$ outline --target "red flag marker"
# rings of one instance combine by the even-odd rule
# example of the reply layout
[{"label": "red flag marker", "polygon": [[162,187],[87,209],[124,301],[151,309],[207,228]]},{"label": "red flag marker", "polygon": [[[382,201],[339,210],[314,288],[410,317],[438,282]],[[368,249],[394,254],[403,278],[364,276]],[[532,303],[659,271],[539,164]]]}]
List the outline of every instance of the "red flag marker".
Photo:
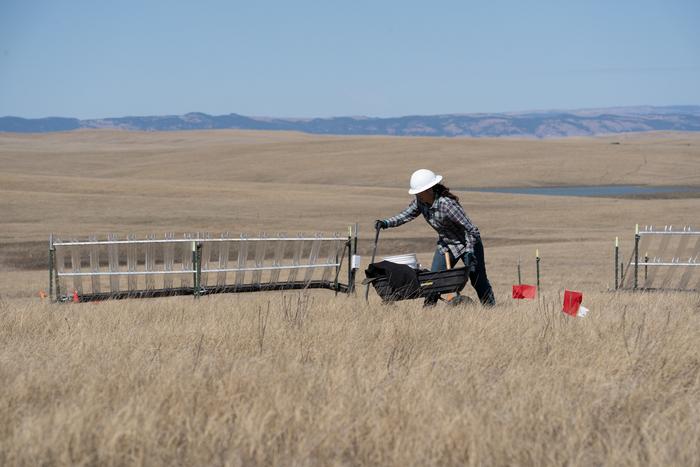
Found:
[{"label": "red flag marker", "polygon": [[563,307],[562,311],[567,314],[573,316],[577,316],[581,317],[586,315],[588,309],[587,309],[581,305],[583,296],[581,292],[565,290],[564,297]]},{"label": "red flag marker", "polygon": [[534,299],[536,296],[537,287],[532,285],[522,284],[518,285],[512,285],[512,299]]}]

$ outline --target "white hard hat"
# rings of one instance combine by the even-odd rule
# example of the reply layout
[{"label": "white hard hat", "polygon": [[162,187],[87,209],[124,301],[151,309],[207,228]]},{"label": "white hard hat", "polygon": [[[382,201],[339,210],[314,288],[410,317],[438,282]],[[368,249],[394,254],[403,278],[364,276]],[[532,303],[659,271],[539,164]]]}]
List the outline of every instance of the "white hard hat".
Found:
[{"label": "white hard hat", "polygon": [[413,173],[410,179],[410,188],[408,193],[413,195],[424,191],[438,184],[444,178],[440,175],[437,175],[429,169],[419,169]]}]

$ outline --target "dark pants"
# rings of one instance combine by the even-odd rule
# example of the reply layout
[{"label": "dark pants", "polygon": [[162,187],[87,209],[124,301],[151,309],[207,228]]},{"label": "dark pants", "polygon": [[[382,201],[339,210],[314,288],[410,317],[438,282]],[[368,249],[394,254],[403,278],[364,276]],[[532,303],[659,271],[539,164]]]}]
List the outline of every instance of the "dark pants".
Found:
[{"label": "dark pants", "polygon": [[[495,299],[492,288],[487,277],[485,263],[483,246],[480,239],[474,245],[474,256],[477,262],[475,270],[469,272],[469,279],[478,296],[481,303],[486,306],[491,306],[495,305]],[[439,247],[435,252],[432,264],[431,271],[442,271],[447,269],[444,252],[442,254]],[[465,254],[456,260],[450,252],[449,254],[451,267],[455,267],[458,260],[465,261]],[[425,304],[430,305],[436,303],[439,298],[436,296],[426,298]]]}]

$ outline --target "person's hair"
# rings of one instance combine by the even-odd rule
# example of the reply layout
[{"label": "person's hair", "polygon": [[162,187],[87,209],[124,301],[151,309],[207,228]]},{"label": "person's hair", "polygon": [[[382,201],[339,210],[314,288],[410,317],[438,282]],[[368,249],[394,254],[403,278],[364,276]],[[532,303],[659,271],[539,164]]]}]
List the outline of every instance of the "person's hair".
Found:
[{"label": "person's hair", "polygon": [[459,197],[451,192],[449,188],[442,184],[436,184],[433,189],[436,197],[437,198],[443,196],[450,198],[459,203]]}]

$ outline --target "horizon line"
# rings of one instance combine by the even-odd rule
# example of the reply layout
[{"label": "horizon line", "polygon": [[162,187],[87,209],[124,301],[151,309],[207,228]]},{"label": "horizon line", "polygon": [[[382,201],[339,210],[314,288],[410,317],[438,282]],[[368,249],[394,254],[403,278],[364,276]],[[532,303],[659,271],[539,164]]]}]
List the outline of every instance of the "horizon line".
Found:
[{"label": "horizon line", "polygon": [[116,116],[81,118],[68,116],[52,115],[37,117],[26,117],[15,115],[4,115],[0,118],[17,118],[27,120],[37,120],[55,118],[61,118],[82,121],[131,118],[166,117],[180,117],[197,114],[215,117],[234,115],[254,119],[301,120],[327,120],[339,118],[372,119],[389,119],[413,117],[464,116],[489,115],[517,115],[521,114],[582,112],[599,111],[618,109],[629,109],[642,108],[659,109],[677,107],[685,107],[690,108],[697,107],[700,111],[700,104],[667,104],[661,105],[637,104],[635,105],[615,105],[599,107],[555,108],[546,108],[523,110],[462,112],[428,113],[418,113],[388,116],[352,115],[339,114],[321,117],[317,116],[310,117],[280,116],[244,114],[234,112],[219,114],[196,111],[189,111],[184,113],[136,114]]}]

